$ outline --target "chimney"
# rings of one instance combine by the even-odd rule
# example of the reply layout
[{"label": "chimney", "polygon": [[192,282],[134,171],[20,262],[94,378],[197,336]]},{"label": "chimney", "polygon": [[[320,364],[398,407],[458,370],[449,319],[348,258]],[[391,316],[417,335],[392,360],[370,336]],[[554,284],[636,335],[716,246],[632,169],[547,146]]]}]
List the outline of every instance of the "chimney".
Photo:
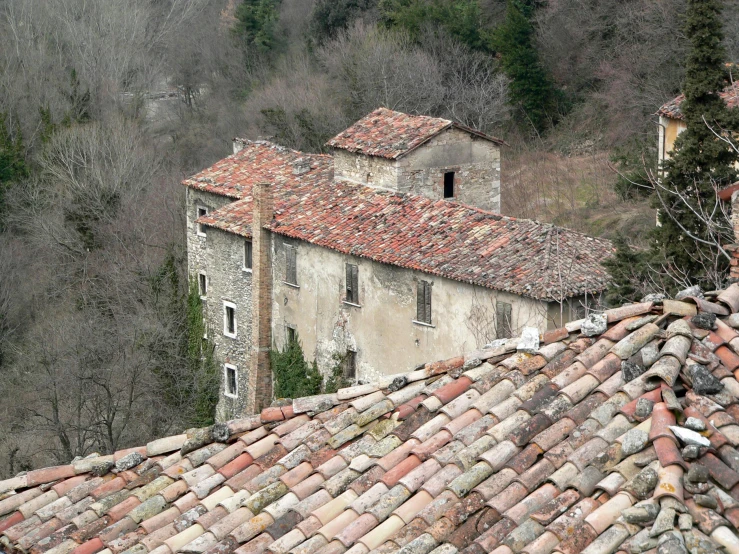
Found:
[{"label": "chimney", "polygon": [[272,277],[271,232],[264,228],[273,220],[273,189],[270,183],[260,183],[253,187],[252,249],[253,255],[252,296],[252,348],[250,370],[248,378],[248,394],[246,406],[247,413],[258,413],[264,408],[270,405],[272,400],[272,377],[270,365],[269,352],[272,343],[271,330],[272,300]]}]

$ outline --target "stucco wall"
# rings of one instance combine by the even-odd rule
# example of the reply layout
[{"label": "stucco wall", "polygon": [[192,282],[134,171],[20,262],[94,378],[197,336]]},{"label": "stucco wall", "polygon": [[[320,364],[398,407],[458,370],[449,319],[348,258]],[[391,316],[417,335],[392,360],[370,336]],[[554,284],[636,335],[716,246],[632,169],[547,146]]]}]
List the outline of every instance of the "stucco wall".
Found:
[{"label": "stucco wall", "polygon": [[[537,301],[396,267],[342,254],[307,243],[273,235],[273,342],[279,349],[285,345],[288,325],[296,328],[307,358],[316,359],[322,372],[327,373],[335,365],[334,354],[342,355],[349,349],[357,352],[357,378],[370,380],[380,374],[391,374],[407,371],[419,364],[432,360],[448,358],[482,345],[495,337],[495,299],[512,304],[513,326],[517,328],[527,325],[547,329],[547,306]],[[432,327],[413,322],[416,316],[416,285],[418,278],[432,282]],[[359,266],[359,307],[343,304],[345,281],[345,265],[348,261]],[[297,245],[297,288],[284,283],[285,271],[285,244]]]},{"label": "stucco wall", "polygon": [[658,154],[660,163],[666,159],[671,158],[670,154],[674,147],[674,142],[678,135],[686,129],[686,125],[684,121],[660,116],[659,123],[659,147]]},{"label": "stucco wall", "polygon": [[[207,297],[203,300],[208,336],[215,345],[215,356],[222,375],[220,395],[216,416],[219,421],[235,418],[243,414],[246,397],[249,358],[252,339],[252,273],[243,269],[244,238],[212,228],[207,229],[206,237],[197,236],[195,221],[197,205],[204,205],[214,209],[228,203],[231,199],[188,189],[187,202],[187,219],[188,265],[191,277],[196,278],[199,272],[205,272],[208,280]],[[238,378],[238,398],[231,398],[224,394],[225,381],[222,377],[225,363],[236,366]],[[236,304],[236,338],[224,335],[224,301]]]},{"label": "stucco wall", "polygon": [[412,152],[395,161],[338,150],[334,152],[335,175],[337,179],[343,179],[358,183],[424,196],[433,199],[442,199],[444,173],[455,171],[455,200],[470,205],[500,213],[500,169],[501,163],[500,146],[455,128],[451,128],[443,132]]}]

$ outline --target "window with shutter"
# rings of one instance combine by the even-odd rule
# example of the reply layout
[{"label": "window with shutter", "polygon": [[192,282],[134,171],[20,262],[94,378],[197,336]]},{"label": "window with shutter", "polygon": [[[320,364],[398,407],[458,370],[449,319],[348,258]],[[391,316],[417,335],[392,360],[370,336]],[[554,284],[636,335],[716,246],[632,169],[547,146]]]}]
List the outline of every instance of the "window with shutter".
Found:
[{"label": "window with shutter", "polygon": [[244,246],[244,269],[252,270],[252,243],[250,240],[246,240]]},{"label": "window with shutter", "polygon": [[345,272],[346,282],[346,302],[357,304],[359,303],[358,284],[358,265],[347,263]]},{"label": "window with shutter", "polygon": [[432,319],[431,314],[431,283],[426,281],[420,280],[417,286],[417,315],[416,320],[419,322],[430,324]]},{"label": "window with shutter", "polygon": [[508,338],[512,337],[512,305],[509,303],[497,301],[496,304],[496,332],[497,338]]},{"label": "window with shutter", "polygon": [[297,285],[296,257],[296,248],[293,246],[286,246],[286,276],[285,281],[290,284]]}]

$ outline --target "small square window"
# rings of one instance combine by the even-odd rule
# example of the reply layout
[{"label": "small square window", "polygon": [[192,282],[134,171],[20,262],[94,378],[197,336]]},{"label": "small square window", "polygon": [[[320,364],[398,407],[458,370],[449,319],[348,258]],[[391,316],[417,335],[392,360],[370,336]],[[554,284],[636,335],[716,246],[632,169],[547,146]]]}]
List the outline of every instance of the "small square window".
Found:
[{"label": "small square window", "polygon": [[289,324],[286,327],[286,338],[289,345],[297,340],[297,335],[295,327]]},{"label": "small square window", "polygon": [[445,172],[444,175],[444,198],[446,199],[455,197],[455,172]]},{"label": "small square window", "polygon": [[[203,217],[208,214],[208,209],[200,205],[197,209],[197,218]],[[206,236],[206,227],[200,222],[197,226],[197,236]]]},{"label": "small square window", "polygon": [[199,289],[199,293],[201,297],[206,297],[207,295],[207,277],[205,273],[199,273],[198,278]]},{"label": "small square window", "polygon": [[224,335],[231,337],[237,337],[236,305],[229,302],[224,302]]},{"label": "small square window", "polygon": [[229,364],[224,364],[224,391],[226,396],[233,398],[238,398],[238,372],[237,367]]},{"label": "small square window", "polygon": [[244,244],[244,253],[243,259],[244,269],[251,270],[252,268],[252,240],[246,240]]}]

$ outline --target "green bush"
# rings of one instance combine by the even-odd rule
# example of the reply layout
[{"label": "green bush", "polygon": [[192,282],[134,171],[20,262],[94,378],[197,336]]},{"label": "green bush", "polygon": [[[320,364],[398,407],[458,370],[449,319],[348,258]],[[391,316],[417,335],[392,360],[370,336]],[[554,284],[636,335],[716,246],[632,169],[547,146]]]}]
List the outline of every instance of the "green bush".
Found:
[{"label": "green bush", "polygon": [[314,395],[321,393],[323,380],[315,361],[310,364],[306,361],[300,341],[297,337],[293,340],[288,341],[283,350],[270,350],[270,359],[274,382],[274,394],[276,398],[297,398]]}]

